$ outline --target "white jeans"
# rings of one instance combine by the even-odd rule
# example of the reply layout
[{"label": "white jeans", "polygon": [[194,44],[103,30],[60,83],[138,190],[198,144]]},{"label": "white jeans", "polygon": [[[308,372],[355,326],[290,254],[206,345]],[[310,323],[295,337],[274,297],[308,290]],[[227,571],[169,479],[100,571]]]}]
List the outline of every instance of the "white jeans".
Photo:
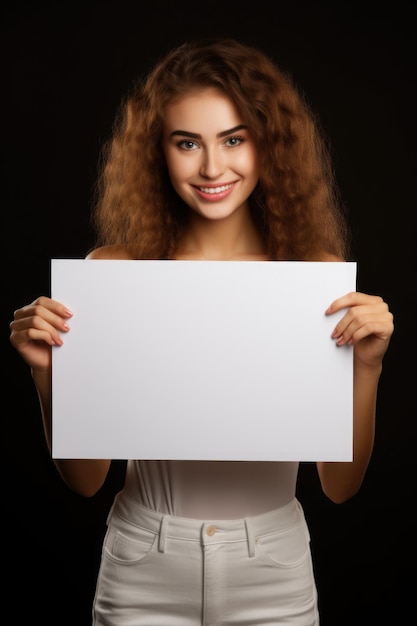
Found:
[{"label": "white jeans", "polygon": [[108,527],[104,543],[93,610],[93,626],[318,626],[317,596],[310,551],[309,535],[302,508],[296,499],[287,505],[265,514],[238,520],[204,521],[165,515],[150,510],[119,493],[108,517]]}]

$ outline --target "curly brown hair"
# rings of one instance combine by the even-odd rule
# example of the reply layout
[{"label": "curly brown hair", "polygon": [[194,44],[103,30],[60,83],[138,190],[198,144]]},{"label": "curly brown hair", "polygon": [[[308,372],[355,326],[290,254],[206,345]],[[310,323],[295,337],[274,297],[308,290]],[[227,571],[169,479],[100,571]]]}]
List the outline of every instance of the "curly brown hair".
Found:
[{"label": "curly brown hair", "polygon": [[122,101],[114,126],[112,137],[103,147],[93,219],[97,234],[97,245],[126,244],[135,259],[174,258],[185,223],[187,209],[171,185],[162,149],[164,110],[174,97],[202,87],[216,87],[231,99],[251,132],[259,155],[260,175],[258,184],[249,200],[253,218],[263,239],[269,258],[277,260],[320,260],[329,255],[348,258],[348,229],[335,180],[328,142],[315,115],[288,73],[279,68],[266,54],[254,47],[227,38],[185,42],[162,58],[146,77],[133,84],[131,91]]}]

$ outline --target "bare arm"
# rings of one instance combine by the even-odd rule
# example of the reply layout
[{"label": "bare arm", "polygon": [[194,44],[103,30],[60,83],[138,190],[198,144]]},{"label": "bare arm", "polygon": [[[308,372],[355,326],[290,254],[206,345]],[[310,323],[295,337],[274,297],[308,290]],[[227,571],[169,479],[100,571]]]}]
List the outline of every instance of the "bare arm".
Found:
[{"label": "bare arm", "polygon": [[[29,305],[23,307],[15,312],[14,319],[10,325],[11,334],[10,341],[31,369],[33,380],[37,389],[41,409],[46,440],[50,453],[52,449],[51,428],[51,378],[52,350],[54,346],[58,348],[63,343],[60,333],[65,333],[69,331],[68,321],[72,315],[62,304],[42,296]],[[83,496],[93,496],[103,484],[110,467],[110,460],[83,459],[63,460],[54,458],[54,463],[67,485],[73,490]]]},{"label": "bare arm", "polygon": [[354,346],[353,430],[353,462],[317,462],[318,473],[324,493],[333,501],[339,503],[345,501],[357,493],[363,481],[372,453],[374,442],[377,393],[383,357],[388,347],[393,330],[393,316],[385,302],[380,297],[354,292],[333,302],[327,311],[328,315],[347,307],[347,312],[334,329],[333,337],[339,347],[348,343]]},{"label": "bare arm", "polygon": [[[41,296],[30,304],[15,311],[14,318],[10,325],[10,341],[31,369],[33,380],[37,389],[43,421],[45,437],[50,453],[52,452],[51,393],[52,349],[59,349],[63,344],[62,336],[70,330],[68,322],[73,315],[64,305],[45,296]],[[81,495],[88,496],[94,495],[104,483],[112,460],[86,459],[54,459],[54,463],[65,482],[70,488]],[[86,259],[128,259],[132,258],[125,246],[117,245],[98,248],[92,251],[87,255]]]}]

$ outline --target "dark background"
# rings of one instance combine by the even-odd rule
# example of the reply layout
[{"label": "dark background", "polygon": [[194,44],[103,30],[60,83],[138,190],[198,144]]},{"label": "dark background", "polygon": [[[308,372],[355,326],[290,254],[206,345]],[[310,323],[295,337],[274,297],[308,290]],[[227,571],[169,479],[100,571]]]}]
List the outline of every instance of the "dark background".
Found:
[{"label": "dark background", "polygon": [[313,464],[301,466],[298,493],[310,524],[323,626],[408,625],[407,615],[414,612],[416,525],[415,500],[416,340],[416,245],[416,75],[413,3],[297,2],[163,2],[156,0],[149,5],[121,0],[117,2],[60,2],[14,3],[1,8],[2,92],[1,130],[3,187],[2,233],[6,249],[2,265],[1,346],[3,379],[2,437],[3,605],[11,610],[10,624],[89,626],[91,604],[106,516],[114,494],[122,485],[124,462],[115,461],[108,481],[97,496],[87,501],[70,492],[57,476],[44,444],[38,402],[28,369],[8,343],[9,325],[14,310],[49,290],[49,260],[54,257],[83,257],[94,242],[89,220],[93,185],[100,146],[109,133],[120,99],[135,78],[174,45],[193,37],[228,35],[259,46],[292,73],[319,115],[332,143],[337,177],[347,206],[353,234],[353,257],[358,263],[358,290],[384,295],[397,321],[380,384],[375,450],[362,490],[345,505],[332,505],[320,491]]}]

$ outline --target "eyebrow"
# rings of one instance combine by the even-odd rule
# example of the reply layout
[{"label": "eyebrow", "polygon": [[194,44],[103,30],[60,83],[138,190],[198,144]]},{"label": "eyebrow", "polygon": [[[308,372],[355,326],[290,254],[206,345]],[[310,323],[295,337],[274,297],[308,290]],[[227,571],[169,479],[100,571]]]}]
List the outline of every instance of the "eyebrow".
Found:
[{"label": "eyebrow", "polygon": [[[196,139],[201,139],[202,135],[200,134],[184,130],[174,130],[169,137],[178,136],[188,137]],[[217,138],[221,138],[237,132],[243,130],[247,129],[246,125],[241,124],[236,126],[232,128],[221,132],[216,135]]]}]

